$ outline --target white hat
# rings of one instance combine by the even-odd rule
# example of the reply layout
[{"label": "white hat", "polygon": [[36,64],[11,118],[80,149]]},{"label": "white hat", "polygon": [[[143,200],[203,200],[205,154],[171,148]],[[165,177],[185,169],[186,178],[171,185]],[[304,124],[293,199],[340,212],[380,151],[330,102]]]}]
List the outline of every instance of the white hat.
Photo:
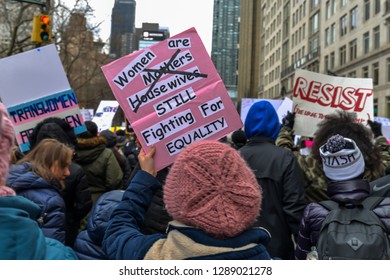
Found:
[{"label": "white hat", "polygon": [[340,181],[347,180],[355,178],[359,176],[364,172],[365,164],[363,156],[360,150],[356,144],[352,139],[346,138],[342,136],[337,134],[332,136],[328,140],[324,145],[320,147],[320,154],[322,158],[323,164],[323,169],[326,176],[330,179],[336,181]]}]

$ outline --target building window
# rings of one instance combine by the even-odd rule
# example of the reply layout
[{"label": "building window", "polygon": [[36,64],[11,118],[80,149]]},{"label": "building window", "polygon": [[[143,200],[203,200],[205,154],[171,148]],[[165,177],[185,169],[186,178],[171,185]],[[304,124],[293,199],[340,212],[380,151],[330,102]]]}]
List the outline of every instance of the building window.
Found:
[{"label": "building window", "polygon": [[310,33],[311,35],[317,33],[319,29],[319,15],[317,12],[315,15],[310,18]]},{"label": "building window", "polygon": [[364,19],[365,21],[369,20],[370,16],[370,0],[365,0],[364,3]]},{"label": "building window", "polygon": [[378,0],[375,0],[374,3],[374,7],[375,15],[379,13],[380,13],[380,12],[381,6],[380,8],[381,3],[380,2],[382,1]]},{"label": "building window", "polygon": [[336,0],[332,0],[332,15],[334,15],[335,14],[337,9],[337,5]]},{"label": "building window", "polygon": [[374,43],[373,45],[374,49],[378,49],[380,46],[380,26],[376,26],[373,30],[374,36]]},{"label": "building window", "polygon": [[334,22],[331,26],[331,31],[329,32],[331,32],[330,36],[331,36],[330,40],[330,44],[334,43],[336,40],[336,25]]},{"label": "building window", "polygon": [[358,16],[358,8],[357,6],[355,7],[354,8],[350,10],[350,29],[353,30],[357,28]]},{"label": "building window", "polygon": [[356,39],[354,40],[349,43],[349,47],[350,61],[352,61],[356,59],[357,57],[357,41]]},{"label": "building window", "polygon": [[329,28],[326,28],[325,31],[325,47],[327,47],[330,43],[330,33]]},{"label": "building window", "polygon": [[378,62],[373,64],[372,65],[372,75],[373,83],[374,85],[378,85],[379,83],[379,64]]},{"label": "building window", "polygon": [[390,24],[388,24],[387,26],[386,24],[387,34],[387,43],[390,43]]},{"label": "building window", "polygon": [[387,58],[387,82],[390,83],[390,58]]},{"label": "building window", "polygon": [[332,52],[330,54],[330,68],[332,71],[335,67],[335,54],[336,53]]},{"label": "building window", "polygon": [[343,7],[347,4],[348,0],[341,0],[341,7]]},{"label": "building window", "polygon": [[311,0],[311,9],[316,9],[317,8],[319,4],[319,0]]},{"label": "building window", "polygon": [[316,36],[312,38],[311,39],[309,43],[309,51],[312,53],[316,53],[318,51],[319,45],[319,38],[320,37]]},{"label": "building window", "polygon": [[388,117],[390,113],[390,97],[386,97],[387,111],[387,115],[386,116]]},{"label": "building window", "polygon": [[340,36],[344,36],[347,32],[347,14],[343,15],[340,19]]},{"label": "building window", "polygon": [[364,54],[368,54],[369,50],[370,40],[369,32],[367,32],[363,34],[363,48]]},{"label": "building window", "polygon": [[348,77],[355,78],[356,78],[356,71],[353,71],[348,73]]},{"label": "building window", "polygon": [[369,76],[369,68],[370,67],[366,66],[362,68],[362,74],[363,78],[368,78]]},{"label": "building window", "polygon": [[346,47],[345,45],[340,48],[339,49],[339,62],[340,66],[343,66],[346,62]]},{"label": "building window", "polygon": [[291,48],[293,48],[295,44],[295,35],[293,32],[292,37],[291,44]]},{"label": "building window", "polygon": [[325,71],[327,71],[329,68],[329,57],[327,54],[324,58]]},{"label": "building window", "polygon": [[331,11],[330,0],[328,0],[326,3],[326,12],[325,16],[326,20],[329,19],[330,15],[331,15]]}]

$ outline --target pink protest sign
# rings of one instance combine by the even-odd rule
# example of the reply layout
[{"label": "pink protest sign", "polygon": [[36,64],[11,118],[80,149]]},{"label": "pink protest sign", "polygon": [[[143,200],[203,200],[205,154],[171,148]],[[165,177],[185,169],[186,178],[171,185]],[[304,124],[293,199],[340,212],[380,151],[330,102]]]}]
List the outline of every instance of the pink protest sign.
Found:
[{"label": "pink protest sign", "polygon": [[177,35],[152,46],[130,54],[102,67],[105,76],[116,98],[133,128],[143,148],[148,151],[151,145],[155,145],[157,150],[155,158],[157,171],[174,162],[175,158],[185,147],[194,142],[205,139],[216,140],[241,127],[242,123],[240,117],[231,100],[224,85],[194,27]]},{"label": "pink protest sign", "polygon": [[297,135],[313,137],[317,128],[317,124],[324,119],[326,115],[331,114],[338,110],[353,112],[357,114],[357,122],[367,125],[367,120],[374,120],[373,109],[373,86],[372,79],[364,78],[355,78],[335,77],[300,69],[296,71],[295,77],[293,99],[293,109],[296,114],[294,126],[294,130]]}]

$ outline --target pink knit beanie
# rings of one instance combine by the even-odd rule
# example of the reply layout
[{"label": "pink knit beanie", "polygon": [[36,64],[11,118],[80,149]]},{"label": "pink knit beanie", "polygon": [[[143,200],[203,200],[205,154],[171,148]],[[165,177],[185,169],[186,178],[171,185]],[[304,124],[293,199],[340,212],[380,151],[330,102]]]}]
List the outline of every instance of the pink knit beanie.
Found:
[{"label": "pink knit beanie", "polygon": [[[8,172],[10,159],[11,149],[14,144],[14,137],[15,137],[14,133],[13,124],[9,118],[7,110],[2,102],[0,104],[0,182],[5,182]],[[15,194],[12,190],[4,186],[0,186],[0,196],[9,195]]]},{"label": "pink knit beanie", "polygon": [[177,157],[167,176],[164,188],[164,200],[169,214],[176,220],[186,225],[198,228],[215,237],[222,239],[232,237],[251,227],[259,214],[262,199],[260,187],[252,171],[236,150],[226,144],[216,141],[201,141],[190,145]]}]

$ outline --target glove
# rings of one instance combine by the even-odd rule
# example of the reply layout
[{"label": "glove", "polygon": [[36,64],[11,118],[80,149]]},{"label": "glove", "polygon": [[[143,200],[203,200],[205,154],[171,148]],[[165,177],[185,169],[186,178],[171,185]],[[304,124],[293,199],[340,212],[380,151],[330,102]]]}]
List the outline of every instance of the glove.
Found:
[{"label": "glove", "polygon": [[373,133],[375,138],[383,135],[381,130],[382,124],[378,122],[374,121],[368,120],[368,123]]},{"label": "glove", "polygon": [[293,129],[295,118],[295,112],[293,113],[292,114],[289,110],[287,114],[282,120],[282,125],[291,128],[289,129]]}]

